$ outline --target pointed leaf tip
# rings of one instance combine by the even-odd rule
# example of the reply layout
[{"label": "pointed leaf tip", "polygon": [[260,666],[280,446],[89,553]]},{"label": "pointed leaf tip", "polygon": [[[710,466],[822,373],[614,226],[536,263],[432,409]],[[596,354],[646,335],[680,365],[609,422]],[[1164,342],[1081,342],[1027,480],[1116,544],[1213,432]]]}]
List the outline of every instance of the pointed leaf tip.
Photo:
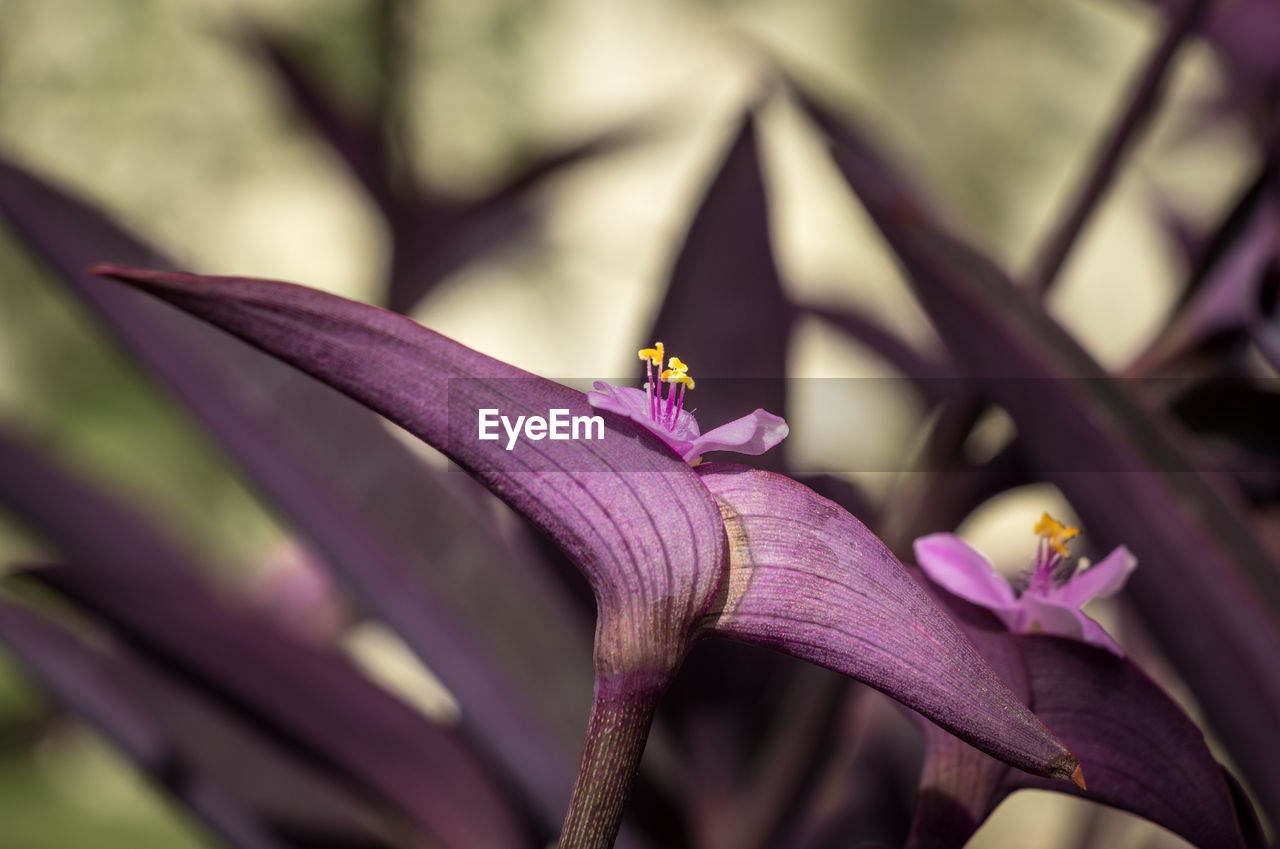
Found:
[{"label": "pointed leaf tip", "polygon": [[1048,762],[1041,775],[1048,778],[1067,780],[1071,781],[1076,787],[1082,790],[1086,789],[1085,781],[1082,766],[1078,758],[1072,752],[1068,751]]},{"label": "pointed leaf tip", "polygon": [[517,420],[562,410],[570,417],[593,414],[584,394],[486,356],[387,310],[290,283],[241,277],[215,277],[105,265],[95,271],[149,293],[232,334],[355,399],[446,454],[558,543],[589,580],[600,607],[596,657],[599,671],[608,658],[611,672],[674,668],[719,585],[725,553],[723,521],[711,495],[688,466],[635,423],[615,420],[600,440],[526,441],[510,452],[496,441],[476,438],[478,414],[491,409]]},{"label": "pointed leaf tip", "polygon": [[873,533],[840,507],[785,476],[729,464],[703,464],[694,469],[721,505],[729,540],[729,564],[725,589],[709,614],[704,632],[782,652],[851,676],[887,694],[980,749],[1015,767],[1040,775],[1068,779],[1080,763],[994,671],[958,627]]}]

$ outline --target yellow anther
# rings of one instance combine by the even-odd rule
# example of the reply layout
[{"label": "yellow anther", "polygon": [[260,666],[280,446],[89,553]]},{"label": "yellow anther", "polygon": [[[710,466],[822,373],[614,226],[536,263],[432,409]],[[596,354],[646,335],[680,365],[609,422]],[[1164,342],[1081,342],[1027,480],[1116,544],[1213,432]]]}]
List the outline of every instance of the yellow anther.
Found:
[{"label": "yellow anther", "polygon": [[662,342],[656,342],[654,347],[642,349],[638,352],[638,358],[642,360],[647,360],[654,366],[661,368],[662,363],[664,356],[664,346]]},{"label": "yellow anther", "polygon": [[670,384],[680,384],[691,391],[694,387],[694,380],[687,374],[688,365],[673,355],[668,362],[668,368],[660,373],[660,379]]},{"label": "yellow anther", "polygon": [[1066,556],[1070,553],[1065,542],[1079,535],[1079,529],[1065,524],[1055,519],[1045,512],[1033,528],[1035,533],[1045,539],[1051,549],[1062,556]]}]

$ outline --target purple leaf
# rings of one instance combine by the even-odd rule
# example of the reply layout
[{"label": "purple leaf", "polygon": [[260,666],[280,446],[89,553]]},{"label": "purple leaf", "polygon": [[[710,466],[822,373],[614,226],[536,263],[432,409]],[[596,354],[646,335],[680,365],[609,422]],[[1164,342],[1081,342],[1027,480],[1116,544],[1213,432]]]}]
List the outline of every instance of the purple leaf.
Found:
[{"label": "purple leaf", "polygon": [[1126,102],[1092,160],[1089,173],[1058,225],[1046,240],[1028,276],[1039,293],[1043,294],[1051,288],[1088,220],[1112,184],[1130,146],[1134,143],[1160,103],[1170,68],[1183,43],[1202,17],[1209,0],[1184,0],[1172,15],[1164,35],[1156,44]]},{"label": "purple leaf", "polygon": [[71,707],[120,749],[158,784],[166,788],[217,834],[238,849],[291,849],[292,844],[277,838],[253,812],[244,809],[220,786],[210,783],[206,775],[192,772],[177,753],[175,743],[154,720],[120,689],[117,673],[97,653],[60,626],[10,603],[0,601],[0,640],[25,664],[34,676],[60,701]]},{"label": "purple leaf", "polygon": [[[412,177],[412,163],[396,163],[384,136],[394,128],[395,86],[403,81],[395,78],[397,45],[385,42],[377,49],[386,56],[389,67],[383,69],[380,115],[359,117],[350,114],[292,58],[286,44],[250,28],[239,37],[261,54],[268,67],[278,76],[293,103],[321,137],[336,152],[379,207],[390,229],[392,254],[387,304],[397,312],[408,312],[444,278],[484,252],[530,228],[533,221],[533,194],[549,179],[575,165],[634,143],[640,135],[634,127],[612,128],[539,156],[506,177],[499,185],[473,198],[455,199],[419,186]],[[398,30],[394,3],[383,2],[383,34],[394,36]]]},{"label": "purple leaf", "polygon": [[1280,493],[1280,446],[1274,437],[1280,430],[1280,395],[1269,389],[1266,382],[1243,382],[1222,380],[1196,385],[1177,395],[1169,407],[1180,422],[1203,438],[1207,447],[1211,447],[1254,503],[1274,502]]},{"label": "purple leaf", "polygon": [[[665,297],[650,333],[641,343],[661,340],[690,364],[699,381],[697,407],[704,421],[726,421],[756,407],[786,416],[786,356],[796,311],[784,293],[771,246],[766,189],[761,167],[753,117],[745,116],[691,223],[673,267]],[[780,451],[764,456],[759,465],[780,470],[785,459]]]},{"label": "purple leaf", "polygon": [[299,528],[352,589],[419,654],[457,697],[464,710],[464,723],[531,795],[548,828],[555,825],[573,781],[572,756],[591,694],[587,631],[551,582],[535,570],[537,559],[502,545],[490,526],[470,513],[458,498],[457,480],[430,472],[366,410],[273,359],[237,343],[199,321],[139,293],[105,284],[85,270],[97,259],[170,264],[90,208],[15,167],[0,163],[0,206],[31,245],[144,366],[157,376],[222,444],[275,505]]},{"label": "purple leaf", "polygon": [[936,361],[921,353],[874,321],[846,306],[811,305],[804,307],[805,311],[838,328],[910,380],[925,402],[932,406],[957,396],[965,386],[956,380],[952,369],[945,363]]},{"label": "purple leaf", "polygon": [[406,811],[427,831],[456,846],[514,845],[521,832],[497,786],[454,733],[434,726],[366,681],[339,656],[286,639],[266,624],[222,605],[193,575],[197,567],[137,517],[62,473],[0,433],[0,500],[77,562],[74,566],[39,570],[30,574],[98,615],[147,653],[217,695],[272,730],[273,734],[385,796]]},{"label": "purple leaf", "polygon": [[[599,609],[596,656],[598,680],[632,679],[659,682],[678,663],[719,591],[725,564],[725,526],[706,469],[698,476],[649,433],[628,420],[611,416],[603,440],[525,441],[515,451],[477,437],[477,410],[494,407],[513,419],[562,407],[572,416],[590,413],[585,396],[474,352],[396,314],[290,284],[240,278],[218,278],[110,267],[98,271],[153,293],[299,366],[372,407],[450,456],[549,534],[581,567],[595,591]],[[967,643],[950,644],[956,628],[915,589],[894,609],[927,621],[938,638],[912,620],[902,640],[928,650],[923,669],[887,668],[883,650],[871,660],[851,656],[847,631],[829,621],[812,622],[808,638],[786,646],[798,657],[832,663],[847,674],[863,674],[937,720],[1026,768],[1070,777],[1075,762],[982,666],[972,670],[945,653],[953,647],[964,660],[976,659]],[[850,564],[858,577],[898,586],[907,577],[873,536],[848,515],[795,482],[721,465],[714,478],[718,494],[752,499],[753,486],[766,480],[782,481],[793,501],[778,505],[769,526],[786,525],[797,499],[811,512],[817,503],[864,548],[840,552],[851,557],[862,551],[899,571],[883,578],[868,565]],[[728,617],[747,634],[749,616]],[[936,671],[951,676],[938,683],[926,677]],[[728,489],[737,476],[743,482],[738,489]],[[746,638],[770,641],[760,633]],[[779,645],[775,620],[773,646]]]},{"label": "purple leaf", "polygon": [[1196,296],[1201,288],[1211,279],[1213,270],[1220,264],[1235,245],[1249,230],[1260,210],[1269,200],[1268,188],[1273,176],[1274,169],[1269,158],[1261,166],[1206,241],[1195,262],[1187,282],[1180,294],[1175,317]]},{"label": "purple leaf", "polygon": [[1230,777],[1214,760],[1198,727],[1136,665],[1105,650],[1058,637],[1009,634],[986,612],[931,588],[929,592],[952,612],[982,653],[1025,698],[1035,713],[1078,754],[1088,779],[1087,791],[1016,772],[954,739],[926,733],[926,765],[921,784],[921,798],[908,843],[909,849],[961,847],[1007,793],[1023,788],[1053,789],[1137,814],[1179,834],[1199,847],[1229,849],[1260,846],[1241,835],[1258,827],[1247,802],[1238,812]]},{"label": "purple leaf", "polygon": [[[1001,782],[1010,771],[1006,765],[981,753],[958,738],[929,723],[918,722],[923,732],[925,752],[919,783],[919,793],[905,849],[957,849],[964,845],[998,803]],[[940,591],[928,581],[921,580],[925,590],[954,618],[984,658],[1024,704],[1032,705],[1030,689],[1023,660],[1008,632],[987,611]],[[1094,779],[1087,766],[1081,762],[1090,783]]]},{"label": "purple leaf", "polygon": [[985,662],[952,620],[939,608],[876,537],[848,513],[799,484],[780,475],[724,464],[698,466],[699,474],[721,504],[730,541],[730,563],[726,589],[704,625],[705,631],[800,657],[868,683],[999,758],[1033,773],[1080,780],[1073,755],[1051,738]]},{"label": "purple leaf", "polygon": [[1182,836],[1202,849],[1233,849],[1244,846],[1234,800],[1223,771],[1211,755],[1199,729],[1165,693],[1128,660],[1068,639],[1022,634],[1014,639],[1024,660],[1032,694],[1032,706],[1038,716],[1077,752],[1089,776],[1089,790],[1080,792],[1029,776],[1009,774],[1010,786],[1060,790],[1138,814]]},{"label": "purple leaf", "polygon": [[521,167],[493,189],[477,197],[460,200],[443,197],[424,189],[413,190],[397,207],[391,220],[392,256],[387,305],[399,312],[408,312],[445,277],[491,248],[529,229],[533,216],[535,193],[552,178],[578,164],[636,143],[641,134],[635,127],[609,128],[585,139],[553,151]]},{"label": "purple leaf", "polygon": [[238,30],[235,37],[247,49],[256,53],[278,79],[295,108],[342,160],[383,212],[391,216],[395,203],[395,191],[389,184],[381,129],[376,120],[357,117],[337,103],[329,92],[323,90],[294,58],[287,46],[277,38],[250,26]]},{"label": "purple leaf", "polygon": [[1154,186],[1147,186],[1145,190],[1147,195],[1146,205],[1149,209],[1151,218],[1157,225],[1166,248],[1179,261],[1179,265],[1189,271],[1198,267],[1207,254],[1210,240],[1208,235],[1189,212],[1183,209],[1161,190]]},{"label": "purple leaf", "polygon": [[[1226,333],[1264,333],[1264,319],[1260,310],[1260,290],[1264,276],[1275,260],[1280,243],[1280,217],[1271,204],[1262,201],[1241,227],[1230,244],[1211,254],[1212,262],[1196,275],[1194,292],[1180,308],[1148,352],[1143,357],[1138,367],[1148,371],[1153,370],[1152,362],[1160,363],[1188,350],[1194,350],[1211,338]],[[1259,344],[1264,356],[1269,354],[1267,345]]]},{"label": "purple leaf", "polygon": [[1280,576],[1221,489],[1212,487],[1189,459],[1168,423],[1143,410],[1054,322],[992,264],[939,229],[903,179],[895,176],[865,139],[829,123],[838,136],[833,150],[837,163],[898,256],[919,298],[953,355],[971,372],[983,391],[1013,416],[1030,462],[1064,491],[1094,539],[1104,548],[1127,543],[1141,562],[1160,564],[1160,569],[1139,570],[1129,586],[1148,624],[1197,695],[1212,722],[1270,815],[1280,817],[1280,775],[1273,767],[1280,755],[1280,736],[1273,718],[1280,714],[1280,680],[1273,660],[1280,655],[1280,630],[1269,611],[1280,610]]},{"label": "purple leaf", "polygon": [[[1199,26],[1200,31],[1218,50],[1223,60],[1245,83],[1263,92],[1267,91],[1280,75],[1280,57],[1273,48],[1280,36],[1280,8],[1267,0],[1239,0],[1231,3],[1214,4]],[[1151,5],[1168,10],[1176,7],[1177,0],[1148,0]]]},{"label": "purple leaf", "polygon": [[599,608],[596,663],[626,663],[628,670],[667,674],[682,657],[693,627],[718,588],[724,554],[723,527],[716,505],[692,471],[653,436],[630,421],[613,416],[602,440],[526,441],[509,452],[502,441],[477,439],[478,410],[495,409],[510,418],[549,415],[551,409],[566,409],[568,418],[594,415],[584,395],[475,352],[394,313],[291,284],[241,278],[219,278],[103,266],[97,271],[152,293],[317,376],[444,452],[554,539],[573,558],[591,583]]},{"label": "purple leaf", "polygon": [[31,575],[102,619],[131,644],[175,675],[212,693],[225,694],[234,709],[247,713],[274,736],[310,753],[331,769],[343,771],[411,816],[423,831],[446,846],[466,847],[519,846],[530,842],[497,782],[482,769],[456,733],[433,725],[365,680],[340,657],[276,636],[266,626],[219,604],[206,591],[185,579],[158,581],[155,575],[107,567],[102,559],[42,570]]}]

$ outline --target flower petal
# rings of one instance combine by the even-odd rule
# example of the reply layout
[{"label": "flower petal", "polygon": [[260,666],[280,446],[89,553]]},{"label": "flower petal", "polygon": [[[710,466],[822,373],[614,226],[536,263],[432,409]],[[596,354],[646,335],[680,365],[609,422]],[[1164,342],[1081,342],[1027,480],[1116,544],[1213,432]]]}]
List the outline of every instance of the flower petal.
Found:
[{"label": "flower petal", "polygon": [[691,413],[682,409],[673,428],[668,428],[652,420],[650,397],[644,390],[627,387],[617,387],[602,381],[597,381],[593,384],[595,391],[588,393],[588,400],[592,407],[616,413],[630,419],[643,427],[683,457],[699,434],[699,425]]},{"label": "flower petal", "polygon": [[1017,606],[1017,600],[1009,582],[997,573],[989,559],[955,534],[937,533],[917,539],[913,545],[917,563],[930,579],[957,596],[994,611],[1011,610]]},{"label": "flower petal", "polygon": [[1065,604],[1054,598],[1026,592],[1021,598],[1016,623],[1011,629],[1018,633],[1042,633],[1065,637],[1105,648],[1121,657],[1124,653],[1101,626],[1073,605]]},{"label": "flower petal", "polygon": [[1075,574],[1064,584],[1056,589],[1055,598],[1063,603],[1079,608],[1095,597],[1105,597],[1113,594],[1121,589],[1137,565],[1137,558],[1124,546],[1119,546],[1102,560]]},{"label": "flower petal", "polygon": [[574,418],[593,414],[584,394],[492,359],[391,312],[289,283],[243,278],[209,277],[106,266],[96,271],[147,291],[240,337],[348,394],[445,453],[555,540],[586,575],[599,605],[595,658],[599,674],[671,671],[684,653],[693,628],[719,587],[725,547],[723,523],[713,499],[692,471],[640,426],[620,420],[598,440],[522,441],[518,450],[505,450],[505,441],[477,439],[478,410],[495,408],[511,418],[545,416],[555,408]]},{"label": "flower petal", "polygon": [[731,542],[728,584],[704,625],[708,631],[796,656],[854,677],[886,693],[978,747],[1022,769],[1066,779],[1073,775],[1078,763],[983,660],[966,637],[874,535],[846,511],[789,478],[732,464],[707,464],[696,469],[720,502]]},{"label": "flower petal", "polygon": [[684,457],[685,461],[692,461],[705,452],[724,450],[750,455],[759,455],[780,443],[789,434],[789,427],[783,418],[757,408],[754,412],[715,428],[696,438],[685,452]]}]

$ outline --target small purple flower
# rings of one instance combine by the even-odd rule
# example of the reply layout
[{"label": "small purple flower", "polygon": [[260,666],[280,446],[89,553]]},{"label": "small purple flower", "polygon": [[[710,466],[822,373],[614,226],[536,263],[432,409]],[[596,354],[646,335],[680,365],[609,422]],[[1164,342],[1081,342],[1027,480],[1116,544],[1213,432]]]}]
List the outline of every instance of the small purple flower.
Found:
[{"label": "small purple flower", "polygon": [[[594,383],[594,391],[587,395],[591,405],[626,417],[644,426],[675,451],[685,462],[696,465],[705,451],[724,450],[751,455],[759,455],[780,443],[789,433],[788,425],[782,418],[761,409],[702,434],[693,414],[683,409],[684,391],[694,389],[694,381],[688,374],[688,366],[677,357],[670,357],[667,369],[662,369],[665,345],[658,341],[653,347],[640,350],[637,356],[647,364],[647,381],[643,390],[616,386],[600,381]],[[669,385],[664,399],[661,387],[662,382]]]},{"label": "small purple flower", "polygon": [[1078,534],[1078,528],[1066,526],[1045,513],[1033,530],[1041,538],[1026,588],[1018,595],[1008,581],[996,573],[989,559],[954,534],[940,533],[916,539],[914,546],[917,562],[930,579],[953,594],[991,610],[1011,631],[1019,633],[1043,632],[1071,638],[1108,649],[1118,656],[1124,656],[1119,647],[1097,622],[1081,612],[1080,608],[1092,598],[1114,594],[1122,587],[1138,562],[1125,546],[1118,547],[1093,567],[1082,558],[1075,565],[1064,562],[1069,552],[1066,542]]}]

